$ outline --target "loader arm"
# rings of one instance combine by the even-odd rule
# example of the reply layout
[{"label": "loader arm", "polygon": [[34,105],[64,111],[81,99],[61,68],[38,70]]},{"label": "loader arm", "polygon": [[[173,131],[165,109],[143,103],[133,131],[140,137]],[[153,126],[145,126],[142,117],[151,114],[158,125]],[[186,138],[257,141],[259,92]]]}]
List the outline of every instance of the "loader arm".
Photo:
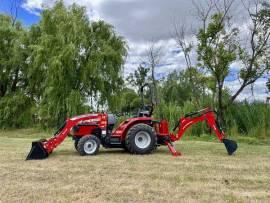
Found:
[{"label": "loader arm", "polygon": [[169,140],[165,143],[168,147],[172,154],[175,156],[181,155],[181,153],[177,152],[174,148],[172,144],[172,142],[174,142],[180,140],[187,129],[194,124],[205,121],[207,122],[208,126],[212,128],[220,142],[223,142],[229,155],[231,155],[236,151],[237,147],[237,146],[236,142],[232,140],[226,139],[226,136],[224,132],[221,128],[219,123],[217,119],[217,113],[214,111],[208,108],[202,110],[197,112],[193,112],[184,116],[184,117],[179,119],[179,121],[174,129],[178,128],[178,132],[176,135],[172,133],[170,133],[169,138]]},{"label": "loader arm", "polygon": [[99,127],[103,127],[106,126],[107,118],[108,117],[102,114],[87,114],[85,115],[79,116],[69,119],[66,120],[64,124],[60,127],[54,135],[54,136],[46,140],[46,139],[36,141],[32,142],[32,147],[26,159],[27,160],[39,159],[43,159],[48,157],[50,153],[52,153],[55,148],[61,144],[70,133],[73,127],[82,122],[94,122],[92,121],[99,123]]}]

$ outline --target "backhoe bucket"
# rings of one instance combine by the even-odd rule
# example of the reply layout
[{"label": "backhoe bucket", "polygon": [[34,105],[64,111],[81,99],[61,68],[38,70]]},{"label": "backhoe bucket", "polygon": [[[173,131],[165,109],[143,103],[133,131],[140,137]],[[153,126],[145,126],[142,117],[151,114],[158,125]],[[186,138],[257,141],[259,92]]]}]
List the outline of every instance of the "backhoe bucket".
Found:
[{"label": "backhoe bucket", "polygon": [[26,159],[27,160],[35,160],[44,159],[48,157],[48,153],[47,152],[44,148],[42,142],[45,140],[38,140],[40,141],[36,141],[32,142],[32,147]]},{"label": "backhoe bucket", "polygon": [[223,139],[223,142],[229,155],[231,155],[236,151],[238,146],[236,142],[232,140],[227,139]]}]

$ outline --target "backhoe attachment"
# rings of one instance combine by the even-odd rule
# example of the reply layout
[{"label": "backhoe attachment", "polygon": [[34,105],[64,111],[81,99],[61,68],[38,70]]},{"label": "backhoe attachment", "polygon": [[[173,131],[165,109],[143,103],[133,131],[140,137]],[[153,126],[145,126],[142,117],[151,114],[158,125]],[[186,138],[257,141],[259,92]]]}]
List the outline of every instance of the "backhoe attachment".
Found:
[{"label": "backhoe attachment", "polygon": [[[228,153],[228,155],[231,155],[237,150],[238,146],[236,142],[232,140],[227,139],[225,134],[221,128],[218,120],[218,116],[217,113],[209,108],[207,108],[197,112],[193,112],[186,115],[177,122],[177,124],[173,130],[174,132],[178,127],[178,132],[176,135],[172,133],[171,132],[169,138],[170,142],[174,142],[180,140],[182,137],[185,131],[192,125],[196,123],[206,121],[209,127],[211,127],[220,141],[221,142],[223,142]],[[175,157],[177,153],[173,147],[173,146],[168,143],[169,142],[165,143],[169,148],[171,152]]]}]

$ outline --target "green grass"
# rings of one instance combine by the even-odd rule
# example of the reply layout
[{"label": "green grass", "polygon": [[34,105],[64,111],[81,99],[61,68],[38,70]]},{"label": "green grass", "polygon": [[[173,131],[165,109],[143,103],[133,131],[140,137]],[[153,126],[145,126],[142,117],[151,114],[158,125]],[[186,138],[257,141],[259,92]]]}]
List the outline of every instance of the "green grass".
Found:
[{"label": "green grass", "polygon": [[183,156],[175,158],[171,156],[167,148],[163,147],[158,148],[153,154],[144,156],[133,156],[120,149],[108,150],[102,148],[98,156],[82,157],[74,150],[72,140],[68,137],[46,160],[32,161],[25,161],[26,156],[30,149],[32,140],[50,136],[49,133],[43,133],[35,129],[0,131],[0,202],[105,202],[267,202],[270,198],[270,147],[266,145],[252,145],[240,142],[238,152],[233,156],[228,156],[223,145],[217,142],[209,142],[193,140],[184,140],[176,143],[176,149],[182,152]]},{"label": "green grass", "polygon": [[51,137],[53,133],[48,131],[48,132],[42,130],[37,128],[31,128],[27,129],[19,129],[4,130],[0,130],[0,137],[13,138],[25,138],[38,139]]}]

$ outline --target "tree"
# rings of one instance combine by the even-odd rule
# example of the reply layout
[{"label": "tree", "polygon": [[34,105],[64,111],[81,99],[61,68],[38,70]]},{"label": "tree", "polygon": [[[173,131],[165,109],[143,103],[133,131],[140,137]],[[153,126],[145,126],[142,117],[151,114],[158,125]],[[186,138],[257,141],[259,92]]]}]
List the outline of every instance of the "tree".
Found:
[{"label": "tree", "polygon": [[132,86],[137,88],[138,89],[138,93],[140,93],[140,87],[146,83],[147,77],[149,70],[149,69],[142,66],[142,65],[141,63],[136,71],[135,69],[135,72],[128,75],[127,80]]},{"label": "tree", "polygon": [[0,126],[1,128],[24,127],[28,127],[32,120],[31,108],[33,103],[31,99],[27,95],[25,91],[24,91],[27,85],[27,65],[26,61],[28,56],[27,30],[22,27],[21,23],[15,22],[11,16],[0,15]]},{"label": "tree", "polygon": [[201,67],[211,74],[215,79],[217,87],[218,101],[218,106],[220,113],[221,118],[223,115],[224,104],[223,99],[224,82],[227,75],[229,74],[230,66],[236,59],[237,55],[237,48],[236,37],[238,33],[238,29],[233,29],[229,31],[225,31],[225,16],[221,13],[217,13],[212,16],[212,20],[207,26],[206,30],[202,29],[199,30],[198,39],[198,56],[199,66]]},{"label": "tree", "polygon": [[[162,96],[167,103],[173,103],[178,105],[182,105],[187,101],[189,101],[191,97],[193,97],[197,96],[197,100],[200,101],[203,99],[201,98],[206,96],[205,93],[206,79],[203,75],[196,71],[196,69],[191,69],[193,70],[192,75],[192,77],[195,77],[200,80],[194,80],[192,83],[193,85],[190,84],[190,71],[191,70],[187,69],[179,72],[175,71],[169,74],[165,80],[162,84]],[[192,91],[192,87],[194,87],[194,91]]]},{"label": "tree", "polygon": [[86,14],[85,8],[74,5],[69,7],[65,7],[62,1],[58,1],[52,9],[45,9],[41,15],[41,20],[39,24],[32,27],[30,35],[32,36],[31,55],[29,59],[30,68],[29,72],[30,84],[31,89],[38,86],[38,91],[36,97],[40,99],[39,108],[39,114],[43,121],[50,126],[55,126],[62,122],[66,117],[82,113],[89,111],[88,98],[94,98],[96,104],[101,105],[110,105],[116,93],[123,84],[121,73],[126,53],[126,48],[124,40],[115,33],[112,26],[102,21],[94,22],[90,22]]},{"label": "tree", "polygon": [[157,103],[158,97],[158,89],[157,91],[158,82],[156,79],[155,75],[156,67],[160,64],[162,57],[162,47],[153,42],[152,42],[149,47],[147,51],[146,56],[144,63],[149,67],[151,75],[150,76],[151,81],[153,85],[153,98],[155,103]]},{"label": "tree", "polygon": [[[265,2],[254,0],[254,4],[248,6],[244,5],[249,14],[250,21],[249,35],[247,41],[249,44],[248,48],[242,47],[240,49],[240,60],[244,66],[241,70],[239,74],[239,78],[241,79],[241,83],[240,87],[230,99],[230,105],[246,87],[253,84],[261,77],[266,73],[270,71],[270,62],[269,64],[270,58],[270,4]],[[253,6],[254,10],[251,9]]]},{"label": "tree", "polygon": [[270,80],[269,78],[266,84],[268,90],[270,93]]},{"label": "tree", "polygon": [[194,66],[192,65],[191,58],[191,52],[193,48],[193,42],[187,40],[187,32],[188,32],[186,27],[185,24],[177,24],[175,21],[174,26],[174,38],[178,46],[184,54],[185,61],[187,68],[189,71],[189,84],[190,82],[192,92],[196,91],[195,90],[195,88],[193,84],[194,78],[192,74],[192,69],[194,69]]},{"label": "tree", "polygon": [[5,95],[10,93],[15,92],[20,88],[25,85],[25,74],[26,65],[25,61],[27,56],[26,50],[26,46],[24,39],[25,39],[26,31],[22,27],[22,26],[18,21],[13,27],[13,22],[10,16],[0,15],[0,74],[0,98],[5,96]]},{"label": "tree", "polygon": [[11,0],[10,3],[11,3],[10,8],[10,14],[12,21],[12,26],[14,26],[17,20],[18,14],[19,3],[18,0]]},{"label": "tree", "polygon": [[[198,48],[197,52],[198,56],[199,66],[208,71],[215,80],[216,86],[218,106],[221,116],[223,115],[224,111],[239,95],[246,87],[253,84],[259,78],[269,71],[269,52],[270,46],[269,38],[270,34],[269,19],[269,5],[265,3],[260,3],[255,0],[255,9],[251,11],[251,6],[246,7],[248,11],[250,19],[250,32],[249,39],[246,41],[250,43],[250,46],[245,46],[242,44],[238,43],[239,29],[231,27],[230,20],[229,11],[233,2],[232,0],[226,0],[221,8],[215,1],[210,1],[209,9],[203,10],[198,7],[202,17],[201,18],[203,25],[197,36],[198,40]],[[239,72],[239,79],[241,84],[238,90],[226,101],[223,100],[223,92],[227,90],[224,87],[224,82],[230,71],[230,66],[232,62],[240,62],[244,65]],[[214,14],[210,15],[211,11],[214,7],[216,9]]]},{"label": "tree", "polygon": [[140,98],[133,89],[125,88],[120,92],[119,96],[120,100],[119,103],[119,108],[118,110],[122,113],[132,113],[139,109],[141,105],[141,101]]}]

